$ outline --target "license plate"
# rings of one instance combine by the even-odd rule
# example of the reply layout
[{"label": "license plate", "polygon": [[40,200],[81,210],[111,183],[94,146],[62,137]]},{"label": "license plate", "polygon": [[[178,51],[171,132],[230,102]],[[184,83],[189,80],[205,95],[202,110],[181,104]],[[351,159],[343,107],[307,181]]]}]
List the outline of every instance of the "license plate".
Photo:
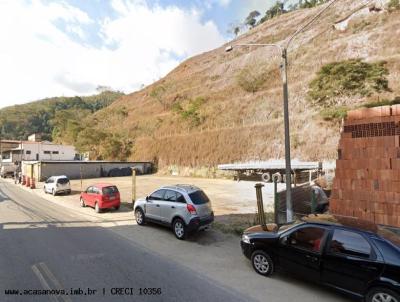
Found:
[{"label": "license plate", "polygon": [[115,199],[115,196],[109,196],[111,197],[108,199],[113,200]]}]

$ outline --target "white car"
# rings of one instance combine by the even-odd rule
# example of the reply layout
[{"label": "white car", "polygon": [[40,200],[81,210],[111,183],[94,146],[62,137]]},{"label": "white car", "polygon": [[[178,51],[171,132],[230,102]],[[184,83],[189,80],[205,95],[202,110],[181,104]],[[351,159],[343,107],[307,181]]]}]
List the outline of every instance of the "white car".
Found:
[{"label": "white car", "polygon": [[71,189],[70,182],[67,176],[63,175],[61,176],[52,176],[46,180],[45,184],[44,185],[44,192],[53,194],[54,196],[59,193],[64,193],[69,194],[71,193]]}]

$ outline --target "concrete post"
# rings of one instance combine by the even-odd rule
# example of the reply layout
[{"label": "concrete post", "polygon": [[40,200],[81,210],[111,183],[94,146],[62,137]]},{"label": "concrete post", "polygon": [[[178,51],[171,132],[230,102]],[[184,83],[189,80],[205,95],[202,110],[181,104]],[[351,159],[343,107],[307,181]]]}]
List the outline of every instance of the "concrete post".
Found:
[{"label": "concrete post", "polygon": [[264,210],[263,205],[262,188],[264,185],[260,183],[255,184],[257,201],[258,215],[258,221],[261,226],[265,227],[266,225],[265,213]]}]

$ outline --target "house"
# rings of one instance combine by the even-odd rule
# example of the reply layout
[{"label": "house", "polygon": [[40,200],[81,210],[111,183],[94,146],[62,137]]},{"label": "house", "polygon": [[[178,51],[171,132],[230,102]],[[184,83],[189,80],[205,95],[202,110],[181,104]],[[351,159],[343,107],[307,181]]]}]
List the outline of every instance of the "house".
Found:
[{"label": "house", "polygon": [[65,161],[79,159],[79,155],[77,154],[74,146],[57,144],[46,141],[39,141],[40,137],[36,135],[31,135],[27,141],[13,141],[9,140],[0,142],[1,164],[9,164],[24,161],[33,161],[46,160]]}]

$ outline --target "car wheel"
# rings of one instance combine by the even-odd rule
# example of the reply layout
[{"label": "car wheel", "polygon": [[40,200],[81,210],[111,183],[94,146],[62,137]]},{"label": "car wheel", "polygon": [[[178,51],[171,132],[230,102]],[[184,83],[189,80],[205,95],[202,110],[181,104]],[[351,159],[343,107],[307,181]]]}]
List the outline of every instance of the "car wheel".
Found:
[{"label": "car wheel", "polygon": [[145,223],[145,216],[142,209],[139,208],[135,210],[135,215],[136,221],[138,225],[144,225]]},{"label": "car wheel", "polygon": [[80,203],[81,207],[86,207],[86,205],[82,197],[80,199]]},{"label": "car wheel", "polygon": [[272,274],[274,269],[274,265],[272,260],[270,256],[265,252],[260,250],[256,250],[252,255],[251,257],[252,265],[256,272],[264,276],[268,276]]},{"label": "car wheel", "polygon": [[397,293],[389,289],[382,287],[375,287],[370,290],[367,295],[365,301],[368,302],[400,302],[400,295]]},{"label": "car wheel", "polygon": [[120,206],[115,206],[117,207],[114,207],[117,212],[120,208]]},{"label": "car wheel", "polygon": [[96,201],[95,207],[95,211],[96,213],[100,213],[101,211],[101,210],[98,203]]},{"label": "car wheel", "polygon": [[174,220],[173,225],[173,231],[177,239],[182,240],[184,240],[185,239],[187,234],[186,230],[186,226],[183,220],[179,218],[178,218]]},{"label": "car wheel", "polygon": [[53,188],[52,191],[52,195],[55,196],[56,196],[57,193],[56,192]]}]

